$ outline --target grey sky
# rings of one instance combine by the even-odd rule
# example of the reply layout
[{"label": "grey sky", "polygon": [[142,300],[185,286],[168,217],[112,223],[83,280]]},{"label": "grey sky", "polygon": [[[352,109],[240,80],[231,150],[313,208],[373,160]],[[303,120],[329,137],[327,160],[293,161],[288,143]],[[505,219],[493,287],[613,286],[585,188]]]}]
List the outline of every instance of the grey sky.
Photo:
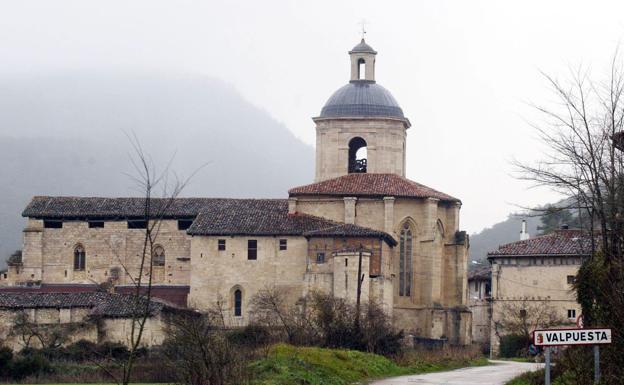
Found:
[{"label": "grey sky", "polygon": [[462,227],[473,233],[502,219],[518,205],[542,204],[557,198],[546,190],[526,190],[527,184],[511,178],[511,158],[535,159],[540,150],[534,132],[524,120],[533,115],[526,101],[545,102],[552,100],[538,71],[566,75],[568,65],[586,64],[599,73],[608,63],[624,32],[624,2],[618,1],[408,1],[173,1],[1,0],[0,5],[0,75],[48,73],[59,70],[120,69],[198,73],[228,81],[250,101],[287,125],[301,140],[314,145],[314,125],[310,118],[316,115],[332,92],[348,81],[349,66],[346,52],[359,41],[358,22],[363,18],[369,21],[367,40],[378,52],[377,80],[394,94],[413,125],[408,136],[408,177],[463,199]]}]

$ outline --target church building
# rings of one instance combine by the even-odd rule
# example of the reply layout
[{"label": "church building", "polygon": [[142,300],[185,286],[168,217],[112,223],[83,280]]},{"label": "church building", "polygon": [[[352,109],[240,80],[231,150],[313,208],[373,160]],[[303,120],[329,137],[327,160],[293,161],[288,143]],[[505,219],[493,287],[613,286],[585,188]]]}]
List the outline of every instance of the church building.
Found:
[{"label": "church building", "polygon": [[[334,93],[313,120],[316,126],[316,170],[314,183],[289,189],[287,199],[178,198],[164,210],[156,246],[152,254],[154,296],[199,310],[207,310],[219,302],[225,305],[231,326],[246,325],[250,317],[249,301],[261,290],[272,287],[285,289],[294,301],[312,291],[321,291],[352,300],[356,298],[359,257],[363,260],[362,301],[377,301],[391,315],[397,327],[416,337],[446,340],[454,344],[471,343],[471,314],[466,305],[468,237],[459,227],[460,200],[406,178],[406,138],[410,123],[392,94],[376,82],[376,51],[363,40],[349,52],[351,73],[349,82]],[[1,290],[48,291],[89,291],[104,283],[120,292],[130,290],[139,265],[146,222],[144,212],[145,198],[111,198],[35,196],[22,213],[27,218],[21,258],[12,259]],[[165,203],[157,199],[152,199],[154,208]]]}]

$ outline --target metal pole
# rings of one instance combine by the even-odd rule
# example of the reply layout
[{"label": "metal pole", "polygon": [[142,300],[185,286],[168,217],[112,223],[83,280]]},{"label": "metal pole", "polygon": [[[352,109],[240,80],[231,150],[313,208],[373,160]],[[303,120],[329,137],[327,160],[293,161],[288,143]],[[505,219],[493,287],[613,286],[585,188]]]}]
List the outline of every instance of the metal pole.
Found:
[{"label": "metal pole", "polygon": [[599,345],[594,345],[594,383],[599,385],[600,381],[600,356]]},{"label": "metal pole", "polygon": [[550,377],[550,373],[551,353],[551,349],[549,346],[545,347],[545,385],[551,385]]}]

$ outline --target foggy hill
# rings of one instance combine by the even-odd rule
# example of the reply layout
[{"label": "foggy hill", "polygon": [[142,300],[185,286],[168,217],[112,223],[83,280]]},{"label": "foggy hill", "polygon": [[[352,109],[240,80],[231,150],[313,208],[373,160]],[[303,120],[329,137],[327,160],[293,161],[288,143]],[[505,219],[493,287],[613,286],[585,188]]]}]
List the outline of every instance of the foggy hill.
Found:
[{"label": "foggy hill", "polygon": [[470,260],[485,260],[488,252],[495,251],[500,245],[520,240],[521,223],[523,218],[527,220],[527,230],[531,237],[538,235],[537,225],[540,225],[541,217],[537,216],[521,216],[512,214],[504,221],[495,224],[491,227],[483,229],[481,232],[470,235]]},{"label": "foggy hill", "polygon": [[182,196],[233,197],[286,197],[288,188],[311,182],[313,177],[313,150],[293,136],[286,127],[246,101],[231,87],[217,80],[195,76],[118,73],[114,74],[68,73],[43,76],[23,76],[0,79],[0,223],[0,264],[14,250],[21,247],[21,231],[25,222],[19,214],[33,195],[115,196],[136,196],[140,193],[126,173],[133,173],[130,157],[132,150],[125,133],[134,132],[157,167],[161,169],[173,158],[171,170],[182,177],[188,176],[199,167],[205,164],[184,191]]}]

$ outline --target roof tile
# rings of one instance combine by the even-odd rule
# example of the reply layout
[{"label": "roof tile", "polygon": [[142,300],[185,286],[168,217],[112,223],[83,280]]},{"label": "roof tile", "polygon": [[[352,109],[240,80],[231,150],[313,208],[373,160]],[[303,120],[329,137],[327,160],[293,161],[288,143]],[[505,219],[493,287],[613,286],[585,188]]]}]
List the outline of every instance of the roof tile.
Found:
[{"label": "roof tile", "polygon": [[415,198],[432,198],[450,202],[460,202],[460,200],[451,196],[428,187],[395,174],[353,173],[347,175],[303,186],[293,188],[289,190],[290,196],[317,195],[344,196],[376,196],[380,197],[387,196]]},{"label": "roof tile", "polygon": [[525,240],[514,242],[499,246],[498,250],[488,253],[488,258],[503,256],[520,256],[533,255],[537,256],[560,255],[589,255],[591,251],[591,238],[587,231],[581,230],[568,229],[566,230],[558,230],[548,234]]}]

